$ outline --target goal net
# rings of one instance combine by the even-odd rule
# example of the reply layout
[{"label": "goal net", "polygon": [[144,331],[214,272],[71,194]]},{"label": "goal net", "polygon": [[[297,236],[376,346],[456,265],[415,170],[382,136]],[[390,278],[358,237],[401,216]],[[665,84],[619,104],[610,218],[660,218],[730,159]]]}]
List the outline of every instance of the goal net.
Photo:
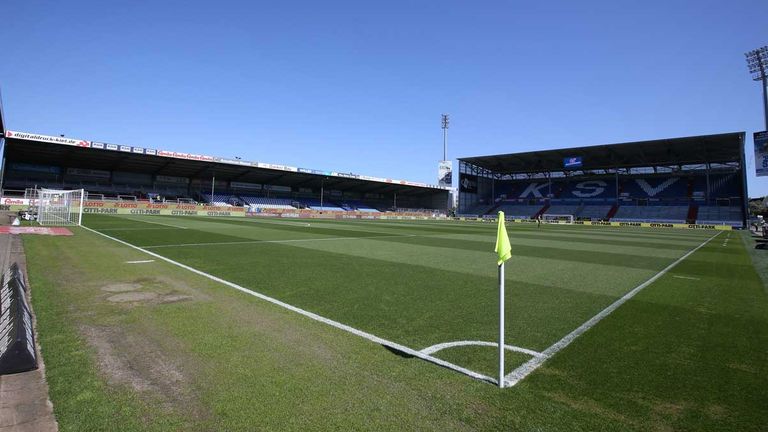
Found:
[{"label": "goal net", "polygon": [[54,226],[57,225],[81,225],[82,220],[84,189],[73,190],[39,189],[38,192],[38,209],[37,220],[40,225]]},{"label": "goal net", "polygon": [[546,223],[563,224],[572,224],[574,220],[573,215],[559,214],[542,214],[542,218]]}]

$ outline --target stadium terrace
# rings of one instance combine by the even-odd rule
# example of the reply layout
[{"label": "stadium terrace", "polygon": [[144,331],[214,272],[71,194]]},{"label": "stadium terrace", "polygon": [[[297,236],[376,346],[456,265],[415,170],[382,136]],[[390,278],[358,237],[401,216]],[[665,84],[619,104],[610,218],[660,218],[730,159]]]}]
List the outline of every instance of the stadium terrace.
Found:
[{"label": "stadium terrace", "polygon": [[[4,200],[15,200],[14,204],[30,204],[16,201],[32,198],[31,188],[80,189],[87,191],[86,212],[98,201],[167,202],[182,204],[201,204],[209,206],[204,215],[235,215],[246,214],[293,217],[305,215],[332,217],[377,217],[389,212],[399,215],[445,215],[448,190],[423,183],[328,171],[300,168],[277,164],[227,159],[218,157],[14,131],[5,131],[5,167],[2,187]],[[134,214],[151,209],[135,209]]]},{"label": "stadium terrace", "polygon": [[533,219],[602,222],[629,222],[675,224],[724,225],[742,229],[747,223],[747,197],[744,149],[745,132],[728,133],[522,153],[459,158],[459,214],[466,216],[493,216],[501,209],[510,219]]}]

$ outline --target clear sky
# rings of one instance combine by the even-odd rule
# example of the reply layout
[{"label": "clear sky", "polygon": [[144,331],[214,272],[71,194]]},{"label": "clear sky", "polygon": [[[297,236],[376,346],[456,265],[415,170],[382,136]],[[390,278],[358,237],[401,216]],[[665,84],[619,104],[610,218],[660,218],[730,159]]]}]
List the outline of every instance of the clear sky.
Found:
[{"label": "clear sky", "polygon": [[315,1],[65,1],[3,0],[2,7],[0,81],[9,129],[204,154],[409,180],[436,183],[438,160],[442,158],[441,113],[450,113],[449,158],[746,130],[750,196],[768,195],[768,177],[754,178],[751,133],[763,129],[760,85],[749,78],[743,52],[768,44],[768,1],[713,0],[563,1]]}]

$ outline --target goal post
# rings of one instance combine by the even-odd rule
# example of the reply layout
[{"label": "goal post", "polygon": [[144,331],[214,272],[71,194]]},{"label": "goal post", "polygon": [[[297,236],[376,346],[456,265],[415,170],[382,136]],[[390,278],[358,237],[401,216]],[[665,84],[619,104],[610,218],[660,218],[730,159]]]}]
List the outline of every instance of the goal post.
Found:
[{"label": "goal post", "polygon": [[47,226],[66,225],[81,225],[82,221],[83,207],[85,194],[83,189],[73,190],[38,189],[38,210],[37,219],[39,224]]},{"label": "goal post", "polygon": [[574,219],[573,215],[565,214],[546,214],[546,213],[542,215],[543,221],[547,223],[558,224],[573,224]]}]

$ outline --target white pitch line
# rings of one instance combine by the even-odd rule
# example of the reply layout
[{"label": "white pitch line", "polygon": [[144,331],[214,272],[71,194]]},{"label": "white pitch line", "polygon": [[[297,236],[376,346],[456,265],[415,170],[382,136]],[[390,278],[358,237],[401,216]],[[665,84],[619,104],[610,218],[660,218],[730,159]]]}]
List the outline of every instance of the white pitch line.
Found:
[{"label": "white pitch line", "polygon": [[101,230],[104,231],[133,231],[154,230],[165,230],[176,229],[176,227],[127,227],[125,228],[105,228]]},{"label": "white pitch line", "polygon": [[127,261],[124,263],[129,264],[138,264],[151,263],[156,261],[154,260],[138,260],[134,261]]},{"label": "white pitch line", "polygon": [[188,227],[181,226],[170,224],[160,222],[150,221],[142,219],[137,219],[122,217],[125,219],[140,222],[153,224],[176,228],[181,229],[188,229]]},{"label": "white pitch line", "polygon": [[150,249],[176,247],[188,247],[201,246],[224,245],[252,244],[269,243],[288,243],[301,242],[324,241],[352,240],[386,238],[411,237],[424,237],[417,235],[410,234],[408,235],[392,235],[372,236],[350,237],[329,237],[323,238],[301,239],[273,240],[261,240],[221,242],[195,243],[146,246],[141,246],[146,249]]},{"label": "white pitch line", "polygon": [[[375,228],[385,224],[381,223],[371,223],[372,226],[366,226],[365,229],[349,229],[340,224],[334,219],[304,219],[308,221],[312,220],[312,223],[290,222],[278,222],[274,220],[253,219],[231,218],[226,219],[239,222],[260,223],[264,223],[276,225],[285,225],[320,228],[332,228],[338,230],[345,230],[350,232],[383,233],[392,231],[381,231],[371,230],[367,228]],[[361,226],[364,224],[355,224],[355,226]],[[386,230],[386,226],[381,228]]]},{"label": "white pitch line", "polygon": [[677,275],[673,275],[674,278],[684,279],[691,280],[700,280],[700,278],[692,277]]},{"label": "white pitch line", "polygon": [[[309,227],[311,226],[309,222],[301,223],[303,222],[283,221],[279,222],[267,219],[267,220],[262,219],[258,219],[258,216],[250,219],[246,219],[247,222],[261,223],[277,225],[300,226],[305,227]],[[233,218],[228,220],[234,220]]]},{"label": "white pitch line", "polygon": [[704,246],[721,233],[719,232],[691,250],[671,264],[649,279],[636,287],[607,307],[573,331],[551,346],[543,351],[541,357],[535,357],[517,368],[513,371],[504,377],[505,383],[511,386],[515,385],[539,367],[558,352],[570,344],[574,340],[610,314],[627,301],[633,297],[639,292],[654,282],[695,252]]},{"label": "white pitch line", "polygon": [[[430,355],[433,354],[444,349],[463,346],[479,346],[498,347],[498,342],[474,341],[456,341],[454,342],[449,342],[437,344],[423,349],[419,352]],[[523,353],[535,357],[541,357],[543,354],[539,352],[520,347],[504,344],[505,351],[506,350]]]},{"label": "white pitch line", "polygon": [[438,365],[482,381],[497,384],[497,380],[493,378],[429,355],[420,352],[405,346],[379,337],[374,335],[305,310],[252,290],[173,260],[153,252],[116,238],[84,226],[82,228],[137,250],[199,275],[232,288],[302,315],[309,318],[350,333],[373,342]]}]

